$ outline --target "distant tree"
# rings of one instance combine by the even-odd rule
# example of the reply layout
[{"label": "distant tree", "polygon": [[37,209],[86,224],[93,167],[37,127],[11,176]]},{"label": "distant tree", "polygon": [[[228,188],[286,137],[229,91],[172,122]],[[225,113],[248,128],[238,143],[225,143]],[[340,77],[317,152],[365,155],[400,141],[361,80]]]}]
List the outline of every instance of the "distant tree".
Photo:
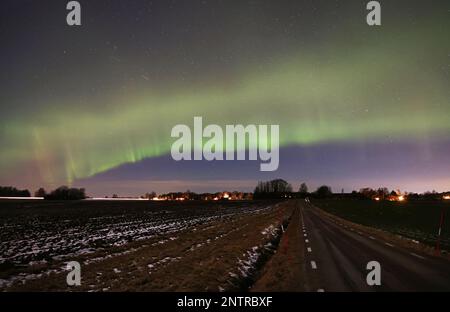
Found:
[{"label": "distant tree", "polygon": [[34,196],[37,197],[44,197],[46,196],[46,192],[44,188],[40,187],[42,188],[40,188],[35,192]]},{"label": "distant tree", "polygon": [[389,196],[389,192],[388,188],[384,187],[380,187],[382,188],[378,188],[377,193],[377,197],[378,197],[383,200],[387,198]]},{"label": "distant tree", "polygon": [[153,192],[148,192],[144,194],[143,198],[150,199],[152,199],[158,195],[156,193],[152,191]]},{"label": "distant tree", "polygon": [[419,194],[415,193],[410,193],[407,195],[407,199],[410,200],[414,200],[412,199],[416,200],[420,198]]},{"label": "distant tree", "polygon": [[30,197],[31,195],[29,191],[27,190],[20,190],[14,187],[10,186],[8,186],[4,187],[0,186],[0,196],[11,197]]},{"label": "distant tree", "polygon": [[276,179],[271,181],[270,182],[270,191],[274,193],[281,193],[292,192],[292,187],[289,183],[282,179]]},{"label": "distant tree", "polygon": [[113,194],[112,197],[113,198],[118,198],[118,195],[117,194]]},{"label": "distant tree", "polygon": [[332,191],[331,187],[324,185],[322,186],[321,186],[316,190],[316,194],[319,198],[323,198],[330,197],[332,195]]},{"label": "distant tree", "polygon": [[45,199],[52,200],[76,200],[85,199],[86,197],[84,188],[69,188],[66,186],[61,186],[45,196]]},{"label": "distant tree", "polygon": [[308,188],[306,184],[307,183],[302,183],[299,188],[299,193],[302,195],[306,195],[308,192]]},{"label": "distant tree", "polygon": [[377,191],[376,191],[369,187],[364,188],[360,189],[360,194],[365,198],[371,199],[377,196]]},{"label": "distant tree", "polygon": [[434,191],[430,192],[428,191],[426,192],[422,195],[422,198],[425,200],[433,200],[440,199],[441,196],[437,193]]},{"label": "distant tree", "polygon": [[259,181],[254,191],[254,199],[261,198],[280,198],[284,197],[288,194],[292,193],[292,187],[289,183],[282,179],[277,179],[265,182]]}]

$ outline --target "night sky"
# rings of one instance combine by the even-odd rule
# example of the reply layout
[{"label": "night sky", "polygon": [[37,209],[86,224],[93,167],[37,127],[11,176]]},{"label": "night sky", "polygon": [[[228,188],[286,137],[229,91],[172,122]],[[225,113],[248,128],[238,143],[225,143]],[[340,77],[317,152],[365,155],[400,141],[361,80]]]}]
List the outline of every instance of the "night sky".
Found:
[{"label": "night sky", "polygon": [[[33,1],[7,0],[0,3],[0,145],[0,185],[11,185],[34,190],[41,186],[50,189],[63,184],[86,187],[89,195],[139,195],[145,192],[242,190],[251,191],[259,180],[284,178],[296,187],[304,181],[312,188],[328,183],[335,191],[384,186],[414,192],[450,190],[450,1],[382,1],[382,26],[369,27],[366,23],[366,1],[255,1],[184,1],[80,0],[82,11],[82,26],[69,27],[66,23],[66,1]],[[170,155],[171,129],[177,124],[192,125],[194,116],[202,116],[205,124],[280,124],[280,166],[276,172],[259,172],[260,161],[173,161]]]}]

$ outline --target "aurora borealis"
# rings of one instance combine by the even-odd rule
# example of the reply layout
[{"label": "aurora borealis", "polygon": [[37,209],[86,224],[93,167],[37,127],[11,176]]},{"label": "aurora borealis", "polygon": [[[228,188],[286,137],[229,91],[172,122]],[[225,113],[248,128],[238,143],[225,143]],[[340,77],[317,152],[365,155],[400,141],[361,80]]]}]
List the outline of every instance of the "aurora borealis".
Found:
[{"label": "aurora borealis", "polygon": [[384,185],[417,191],[450,189],[450,35],[449,2],[445,1],[382,1],[382,26],[370,27],[365,24],[365,1],[82,1],[82,27],[71,28],[64,24],[66,11],[60,1],[8,1],[2,5],[0,35],[2,39],[0,114],[0,185],[15,185],[34,189],[41,185],[48,188],[63,184],[85,185],[96,194],[137,193],[149,188],[169,191],[174,188],[200,190],[207,184],[219,189],[236,186],[248,189],[255,179],[270,177],[254,170],[254,165],[246,162],[199,163],[191,162],[175,163],[167,159],[172,141],[170,130],[175,124],[191,124],[193,116],[203,116],[205,122],[219,124],[280,124],[281,168],[270,176],[278,176],[296,183],[304,180],[312,184],[329,183],[334,189]]}]

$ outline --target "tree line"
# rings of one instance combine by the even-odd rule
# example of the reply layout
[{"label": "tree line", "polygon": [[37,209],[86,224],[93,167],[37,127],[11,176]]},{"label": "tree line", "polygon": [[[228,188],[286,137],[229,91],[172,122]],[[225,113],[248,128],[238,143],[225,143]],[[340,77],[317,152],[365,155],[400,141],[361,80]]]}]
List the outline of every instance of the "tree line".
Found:
[{"label": "tree line", "polygon": [[324,198],[329,197],[333,195],[332,190],[330,186],[324,185],[319,187],[313,192],[309,192],[306,183],[302,183],[298,191],[294,192],[291,184],[286,181],[282,179],[276,179],[268,181],[259,181],[254,191],[253,199],[265,199],[272,198],[270,199],[281,198],[295,198],[316,197]]},{"label": "tree line", "polygon": [[[70,188],[66,186],[61,186],[50,192],[47,193],[44,188],[39,188],[34,194],[35,197],[42,197],[48,200],[76,200],[85,199],[86,197],[85,188]],[[0,197],[31,197],[31,194],[29,190],[20,190],[14,187],[10,186],[5,186],[7,187],[0,186]]]},{"label": "tree line", "polygon": [[30,197],[31,195],[29,191],[27,190],[20,190],[15,187],[9,186],[0,186],[0,196],[5,197]]},{"label": "tree line", "polygon": [[[203,193],[199,194],[190,191],[182,192],[176,192],[160,195],[159,197],[167,199],[177,199],[181,198],[193,200],[220,199],[225,199],[225,193],[227,199],[265,199],[288,198],[304,198],[308,197],[317,198],[341,198],[364,199],[389,200],[396,197],[401,196],[409,200],[440,200],[446,197],[450,198],[450,192],[439,193],[435,191],[422,193],[423,194],[403,192],[403,193],[398,190],[390,190],[385,187],[374,189],[368,187],[362,188],[358,191],[355,190],[350,193],[344,193],[343,189],[340,193],[333,193],[332,188],[326,185],[322,185],[315,190],[310,192],[306,183],[302,183],[297,191],[293,191],[292,185],[282,179],[276,179],[268,181],[259,181],[256,186],[253,193],[231,192]],[[61,186],[48,193],[44,188],[39,188],[34,194],[35,197],[41,197],[48,200],[78,200],[87,198],[85,188],[70,188],[66,186]],[[11,186],[0,186],[0,197],[31,197],[30,190],[21,190]],[[157,196],[155,192],[151,192],[141,196],[143,198],[152,199]],[[112,198],[119,198],[116,194]]]},{"label": "tree line", "polygon": [[450,192],[439,193],[435,191],[422,193],[422,194],[406,192],[402,192],[399,190],[390,190],[386,187],[382,187],[375,189],[368,187],[362,188],[358,191],[355,190],[350,193],[346,193],[342,189],[340,193],[333,193],[332,188],[326,185],[319,186],[316,190],[310,192],[306,183],[301,183],[301,184],[297,192],[293,191],[291,184],[281,178],[269,181],[259,181],[254,190],[254,199],[281,198],[304,198],[308,197],[315,198],[341,198],[382,200],[392,200],[400,196],[405,199],[410,200],[442,200],[445,196],[450,198]]}]

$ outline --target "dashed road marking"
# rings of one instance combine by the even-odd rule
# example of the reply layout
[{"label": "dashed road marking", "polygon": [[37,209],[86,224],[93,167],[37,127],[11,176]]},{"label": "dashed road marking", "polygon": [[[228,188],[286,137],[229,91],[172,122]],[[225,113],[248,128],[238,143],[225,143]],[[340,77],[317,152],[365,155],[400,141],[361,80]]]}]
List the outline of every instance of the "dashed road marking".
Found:
[{"label": "dashed road marking", "polygon": [[374,240],[376,239],[372,236],[369,236],[370,239]]},{"label": "dashed road marking", "polygon": [[395,247],[393,244],[386,242],[385,241],[385,245],[392,247]]},{"label": "dashed road marking", "polygon": [[304,240],[306,241],[304,242],[309,243],[309,240],[307,239]]},{"label": "dashed road marking", "polygon": [[304,237],[307,237],[307,234],[305,232]]},{"label": "dashed road marking", "polygon": [[359,231],[357,232],[359,235],[363,235],[363,233]]},{"label": "dashed road marking", "polygon": [[417,254],[411,252],[410,254],[415,257],[422,259],[426,259],[425,258]]},{"label": "dashed road marking", "polygon": [[312,250],[309,246],[307,249],[308,252],[312,252]]},{"label": "dashed road marking", "polygon": [[317,292],[325,292],[324,289],[320,288],[321,289],[317,289]]},{"label": "dashed road marking", "polygon": [[311,261],[311,263],[310,261],[312,269],[317,269],[317,266],[315,261]]}]

